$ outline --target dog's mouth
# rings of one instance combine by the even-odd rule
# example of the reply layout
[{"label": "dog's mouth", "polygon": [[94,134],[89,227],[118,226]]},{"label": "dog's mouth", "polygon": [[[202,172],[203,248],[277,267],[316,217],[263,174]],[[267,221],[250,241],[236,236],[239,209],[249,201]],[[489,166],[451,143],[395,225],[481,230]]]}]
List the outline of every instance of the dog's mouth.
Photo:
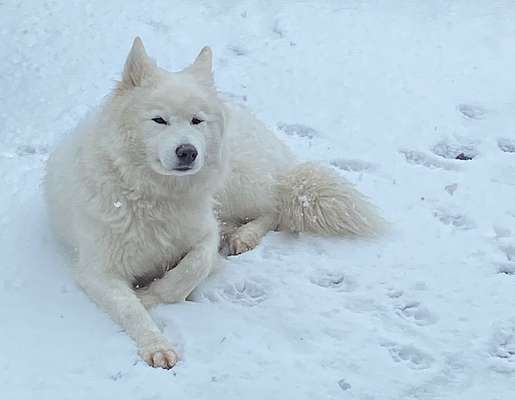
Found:
[{"label": "dog's mouth", "polygon": [[152,167],[154,171],[161,175],[171,175],[180,176],[191,175],[195,174],[200,170],[199,165],[182,165],[176,166],[172,168],[166,168],[159,159],[152,162]]},{"label": "dog's mouth", "polygon": [[193,169],[193,167],[191,166],[180,166],[173,169],[175,171],[183,172]]}]

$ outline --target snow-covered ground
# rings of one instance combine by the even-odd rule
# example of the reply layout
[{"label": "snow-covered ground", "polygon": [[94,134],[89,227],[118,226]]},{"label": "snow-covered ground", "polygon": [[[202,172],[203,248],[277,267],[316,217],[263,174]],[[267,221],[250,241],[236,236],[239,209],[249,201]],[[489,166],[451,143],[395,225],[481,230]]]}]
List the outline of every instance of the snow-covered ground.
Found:
[{"label": "snow-covered ground", "polygon": [[[374,400],[427,399],[506,400],[515,398],[515,23],[515,4],[510,1],[455,1],[441,0],[410,2],[350,1],[100,1],[0,0],[0,251],[0,398],[8,400],[31,399],[226,399],[353,399]],[[190,62],[205,43],[214,49],[216,78],[220,91],[251,108],[303,158],[330,163],[378,205],[393,226],[390,235],[373,242],[270,233],[255,251],[224,261],[224,270],[196,291],[194,302],[156,307],[152,314],[185,357],[172,371],[152,369],[139,360],[132,341],[74,285],[69,272],[70,258],[49,234],[40,185],[48,153],[114,85],[134,35],[142,35],[149,53],[164,67],[177,70]]]}]

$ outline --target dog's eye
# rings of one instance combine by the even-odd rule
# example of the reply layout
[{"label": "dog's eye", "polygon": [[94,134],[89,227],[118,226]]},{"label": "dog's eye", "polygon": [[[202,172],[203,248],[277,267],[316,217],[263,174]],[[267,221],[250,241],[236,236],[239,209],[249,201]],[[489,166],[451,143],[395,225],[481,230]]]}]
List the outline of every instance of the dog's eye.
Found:
[{"label": "dog's eye", "polygon": [[196,117],[193,117],[191,121],[192,126],[193,125],[197,125],[203,122],[204,122],[204,121]]},{"label": "dog's eye", "polygon": [[166,125],[167,123],[168,122],[161,117],[156,117],[151,120],[159,124],[164,124]]}]

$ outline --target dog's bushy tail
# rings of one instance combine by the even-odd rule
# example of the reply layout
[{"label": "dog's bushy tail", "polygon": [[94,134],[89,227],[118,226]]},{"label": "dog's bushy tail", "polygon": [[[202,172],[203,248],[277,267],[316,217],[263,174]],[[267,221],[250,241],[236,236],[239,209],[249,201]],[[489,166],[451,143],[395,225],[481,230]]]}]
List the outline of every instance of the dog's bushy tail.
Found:
[{"label": "dog's bushy tail", "polygon": [[307,162],[298,165],[285,175],[279,179],[277,186],[279,202],[279,229],[295,232],[308,232],[326,235],[344,235],[358,237],[373,237],[385,230],[386,224],[373,206],[352,185],[330,168],[311,162]]}]

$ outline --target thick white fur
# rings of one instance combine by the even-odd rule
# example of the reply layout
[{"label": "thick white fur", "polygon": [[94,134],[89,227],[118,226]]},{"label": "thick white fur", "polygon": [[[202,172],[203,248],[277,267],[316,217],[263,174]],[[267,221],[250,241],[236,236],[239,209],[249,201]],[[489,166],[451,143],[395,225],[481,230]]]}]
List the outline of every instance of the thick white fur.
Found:
[{"label": "thick white fur", "polygon": [[[49,159],[46,186],[50,218],[58,235],[79,251],[75,275],[78,283],[92,299],[112,317],[135,341],[142,356],[151,366],[169,368],[175,364],[177,355],[144,308],[160,302],[182,302],[216,264],[220,230],[213,210],[220,220],[223,239],[220,246],[226,254],[236,254],[252,249],[267,232],[274,229],[332,234],[370,235],[375,233],[381,222],[367,202],[332,170],[310,163],[298,164],[289,149],[247,111],[223,102],[216,94],[211,73],[211,51],[205,47],[191,66],[180,72],[172,73],[160,69],[146,54],[141,40],[137,37],[127,60],[122,80],[98,111],[86,119],[56,150]],[[200,153],[189,171],[176,171],[175,147],[185,143],[193,144]],[[151,119],[157,116],[163,117],[169,124],[158,124]],[[191,125],[193,115],[204,121],[198,125]]]},{"label": "thick white fur", "polygon": [[267,231],[278,229],[294,232],[309,232],[326,235],[338,235],[372,237],[382,231],[386,225],[373,206],[342,177],[333,170],[313,162],[299,163],[286,145],[261,123],[245,110],[228,104],[229,123],[226,132],[228,144],[229,175],[222,190],[217,195],[217,213],[222,223],[223,240],[222,245],[225,254],[237,254],[254,248]]}]

